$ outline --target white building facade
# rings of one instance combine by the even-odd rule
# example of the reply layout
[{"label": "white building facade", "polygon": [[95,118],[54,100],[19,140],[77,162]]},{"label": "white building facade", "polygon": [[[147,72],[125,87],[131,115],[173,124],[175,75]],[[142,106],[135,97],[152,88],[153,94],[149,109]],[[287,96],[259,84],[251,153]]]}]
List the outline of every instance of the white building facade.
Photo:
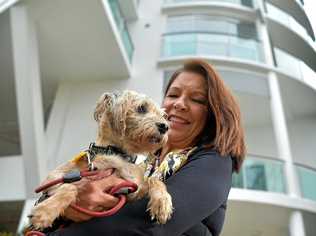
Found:
[{"label": "white building facade", "polygon": [[19,219],[25,216],[35,197],[33,190],[51,169],[73,157],[79,151],[86,148],[96,135],[96,125],[93,119],[93,110],[97,98],[105,91],[132,89],[149,95],[158,102],[162,101],[163,89],[171,73],[188,58],[203,58],[215,66],[240,103],[246,136],[248,155],[240,174],[233,176],[233,187],[229,196],[227,215],[222,235],[262,236],[312,236],[316,235],[316,68],[315,36],[301,0],[98,0],[0,0],[0,171],[0,231],[16,230]]}]

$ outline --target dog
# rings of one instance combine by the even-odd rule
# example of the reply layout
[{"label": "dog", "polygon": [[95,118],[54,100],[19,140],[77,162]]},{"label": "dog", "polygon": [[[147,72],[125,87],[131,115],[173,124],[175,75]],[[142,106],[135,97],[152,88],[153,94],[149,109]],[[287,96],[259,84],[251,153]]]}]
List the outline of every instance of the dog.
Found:
[{"label": "dog", "polygon": [[[98,124],[98,128],[96,140],[96,146],[101,147],[114,147],[124,152],[126,157],[135,157],[138,153],[146,156],[151,154],[163,146],[167,141],[167,137],[168,123],[166,119],[166,114],[149,98],[133,91],[125,90],[121,94],[113,93],[104,93],[98,100],[94,113],[94,118]],[[167,191],[165,184],[156,177],[144,178],[144,165],[138,165],[127,161],[120,155],[115,153],[111,154],[96,153],[92,163],[94,169],[102,170],[110,168],[114,168],[119,176],[138,185],[137,191],[128,195],[128,201],[140,199],[147,194],[149,198],[148,208],[151,218],[155,218],[159,224],[164,224],[171,217],[173,209],[171,196]],[[50,197],[34,206],[31,212],[30,222],[34,228],[40,230],[51,226],[55,219],[63,215],[65,210],[69,207],[71,203],[75,203],[78,196],[79,186],[78,182],[73,183],[65,183],[56,185],[45,190],[45,194]],[[91,163],[87,162],[86,157],[81,157],[60,166],[49,173],[47,178],[44,183],[63,176],[73,170],[77,169],[82,170],[90,167]]]}]

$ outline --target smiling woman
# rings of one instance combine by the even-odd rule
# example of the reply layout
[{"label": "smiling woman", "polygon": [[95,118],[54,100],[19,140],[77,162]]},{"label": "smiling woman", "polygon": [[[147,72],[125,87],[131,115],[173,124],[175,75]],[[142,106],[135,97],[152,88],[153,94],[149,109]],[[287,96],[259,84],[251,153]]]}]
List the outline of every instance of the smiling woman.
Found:
[{"label": "smiling woman", "polygon": [[181,72],[173,82],[168,89],[164,99],[163,106],[167,111],[170,128],[168,136],[170,140],[169,145],[170,150],[177,148],[189,147],[195,144],[205,126],[208,117],[207,94],[207,83],[201,75],[191,72]]},{"label": "smiling woman", "polygon": [[[48,235],[82,236],[87,235],[146,236],[150,235],[157,236],[218,236],[221,232],[225,217],[227,197],[231,187],[232,173],[239,170],[245,155],[244,135],[241,123],[239,107],[231,93],[226,87],[211,65],[202,60],[191,60],[173,74],[167,86],[163,103],[169,123],[168,136],[168,142],[161,149],[156,152],[155,164],[148,163],[147,174],[160,177],[166,183],[167,189],[171,196],[174,209],[171,219],[164,224],[158,224],[151,219],[146,208],[149,200],[145,198],[138,201],[129,203],[117,213],[110,217],[95,219],[78,224],[73,224],[68,227]],[[99,205],[108,207],[109,201],[105,198],[103,203],[94,200],[95,192],[102,191],[111,183],[123,181],[118,177],[113,175],[98,181],[90,182],[87,187],[88,191],[81,195],[80,199],[90,199],[90,201],[82,202],[92,209]],[[71,213],[66,216],[71,219]],[[140,108],[140,113],[145,109]],[[160,162],[157,167],[156,161]]]}]

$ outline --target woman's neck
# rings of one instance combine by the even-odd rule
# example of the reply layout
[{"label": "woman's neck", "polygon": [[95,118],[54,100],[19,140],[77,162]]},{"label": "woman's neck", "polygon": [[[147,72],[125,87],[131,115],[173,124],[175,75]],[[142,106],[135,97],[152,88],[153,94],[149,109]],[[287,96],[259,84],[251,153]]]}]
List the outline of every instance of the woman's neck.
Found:
[{"label": "woman's neck", "polygon": [[192,146],[190,145],[175,145],[171,143],[167,143],[162,149],[162,150],[159,157],[160,157],[160,161],[164,161],[163,160],[168,153],[175,150],[179,150],[184,149]]}]

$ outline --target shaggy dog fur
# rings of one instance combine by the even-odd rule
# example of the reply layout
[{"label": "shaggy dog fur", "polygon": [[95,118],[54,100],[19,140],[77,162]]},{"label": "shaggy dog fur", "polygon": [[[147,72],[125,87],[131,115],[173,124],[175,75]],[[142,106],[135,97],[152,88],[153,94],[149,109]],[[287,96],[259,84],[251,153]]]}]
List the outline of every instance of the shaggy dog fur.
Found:
[{"label": "shaggy dog fur", "polygon": [[[167,137],[166,132],[168,128],[168,124],[165,118],[165,114],[152,100],[145,96],[132,91],[125,91],[118,95],[111,93],[105,93],[100,98],[95,109],[94,117],[98,124],[98,132],[95,145],[102,146],[112,145],[122,149],[129,155],[142,154],[146,156],[158,149],[167,142]],[[124,179],[134,182],[138,185],[138,191],[129,195],[127,199],[132,200],[138,199],[147,194],[149,198],[148,209],[152,218],[156,218],[157,222],[163,224],[171,217],[172,211],[172,201],[171,197],[167,191],[165,184],[155,177],[150,177],[144,180],[144,165],[138,165],[127,162],[117,155],[97,155],[93,162],[94,166],[99,170],[111,168],[115,168],[118,175]],[[65,210],[71,203],[75,203],[77,198],[79,189],[82,185],[84,179],[78,182],[61,184],[51,187],[46,191],[50,197],[36,205],[32,210],[30,221],[33,226],[37,229],[43,229],[52,225],[52,224],[57,217],[62,216]],[[87,162],[84,158],[76,162],[71,161],[50,172],[45,182],[54,179],[62,177],[67,172],[77,169],[87,169]]]}]

